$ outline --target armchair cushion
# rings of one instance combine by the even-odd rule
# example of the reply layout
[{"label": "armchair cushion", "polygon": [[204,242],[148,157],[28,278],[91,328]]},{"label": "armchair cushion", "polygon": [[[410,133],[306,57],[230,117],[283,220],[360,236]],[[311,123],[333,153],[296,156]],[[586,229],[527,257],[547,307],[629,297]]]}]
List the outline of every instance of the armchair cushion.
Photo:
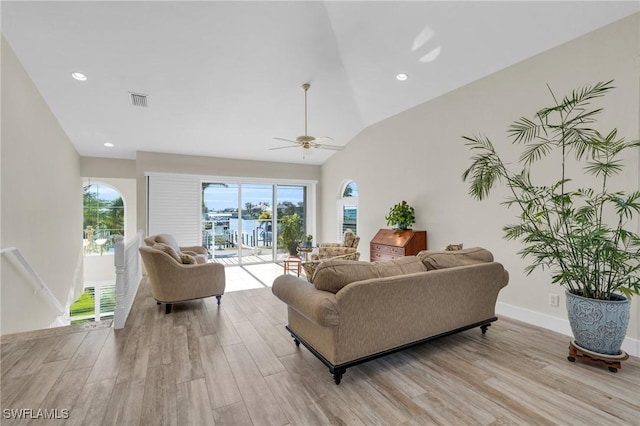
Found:
[{"label": "armchair cushion", "polygon": [[[175,251],[178,256],[182,253],[195,257],[195,262],[191,262],[199,264],[207,263],[208,259],[208,251],[205,247],[199,246],[179,246],[177,242],[173,236],[169,234],[157,234],[145,238],[144,241],[146,245],[153,248],[155,244],[160,243],[168,245]],[[177,261],[183,263],[187,261],[185,260],[181,261],[178,257]]]},{"label": "armchair cushion", "polygon": [[177,251],[170,245],[163,243],[155,243],[152,248],[159,250],[171,256],[176,262],[181,263],[182,263],[182,261]]}]

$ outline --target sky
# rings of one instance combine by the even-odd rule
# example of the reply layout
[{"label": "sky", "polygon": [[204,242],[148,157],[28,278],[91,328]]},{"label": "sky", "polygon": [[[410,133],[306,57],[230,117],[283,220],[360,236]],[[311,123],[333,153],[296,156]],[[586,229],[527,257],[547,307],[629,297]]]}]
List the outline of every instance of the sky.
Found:
[{"label": "sky", "polygon": [[[219,211],[228,208],[237,208],[238,202],[238,184],[227,184],[227,187],[208,187],[204,193],[204,200],[205,204],[210,210]],[[261,203],[266,203],[273,206],[272,193],[272,185],[266,184],[242,184],[242,195],[241,206],[244,207],[247,202],[257,205]],[[278,202],[289,201],[296,205],[304,200],[304,187],[300,186],[286,186],[278,185]]]}]

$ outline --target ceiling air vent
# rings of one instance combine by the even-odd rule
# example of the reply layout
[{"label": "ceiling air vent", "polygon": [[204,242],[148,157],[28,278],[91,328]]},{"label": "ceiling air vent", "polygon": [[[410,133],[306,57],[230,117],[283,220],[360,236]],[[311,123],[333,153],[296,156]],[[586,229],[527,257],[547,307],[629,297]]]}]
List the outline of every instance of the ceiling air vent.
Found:
[{"label": "ceiling air vent", "polygon": [[146,108],[148,106],[147,101],[147,95],[143,94],[136,93],[130,92],[130,97],[131,103],[133,106],[144,107]]}]

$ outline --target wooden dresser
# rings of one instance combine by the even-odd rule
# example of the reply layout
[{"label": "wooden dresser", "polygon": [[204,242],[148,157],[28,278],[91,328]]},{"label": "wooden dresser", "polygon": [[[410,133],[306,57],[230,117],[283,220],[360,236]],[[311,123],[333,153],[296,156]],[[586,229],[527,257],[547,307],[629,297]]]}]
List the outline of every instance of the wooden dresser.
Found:
[{"label": "wooden dresser", "polygon": [[370,261],[377,261],[394,259],[398,257],[414,255],[427,248],[427,231],[421,231],[410,230],[402,231],[398,231],[390,229],[380,229],[370,243]]}]

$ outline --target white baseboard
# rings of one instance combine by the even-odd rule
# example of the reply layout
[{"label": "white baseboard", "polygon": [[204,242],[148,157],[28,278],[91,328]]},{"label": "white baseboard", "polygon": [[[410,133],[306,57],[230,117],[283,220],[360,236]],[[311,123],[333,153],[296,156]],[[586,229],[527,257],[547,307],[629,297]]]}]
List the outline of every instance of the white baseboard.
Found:
[{"label": "white baseboard", "polygon": [[[518,320],[556,332],[567,336],[572,337],[571,329],[568,320],[551,316],[519,307],[500,302],[496,303],[496,314],[501,315]],[[640,357],[640,340],[630,338],[626,336],[621,348],[631,356]]]}]

